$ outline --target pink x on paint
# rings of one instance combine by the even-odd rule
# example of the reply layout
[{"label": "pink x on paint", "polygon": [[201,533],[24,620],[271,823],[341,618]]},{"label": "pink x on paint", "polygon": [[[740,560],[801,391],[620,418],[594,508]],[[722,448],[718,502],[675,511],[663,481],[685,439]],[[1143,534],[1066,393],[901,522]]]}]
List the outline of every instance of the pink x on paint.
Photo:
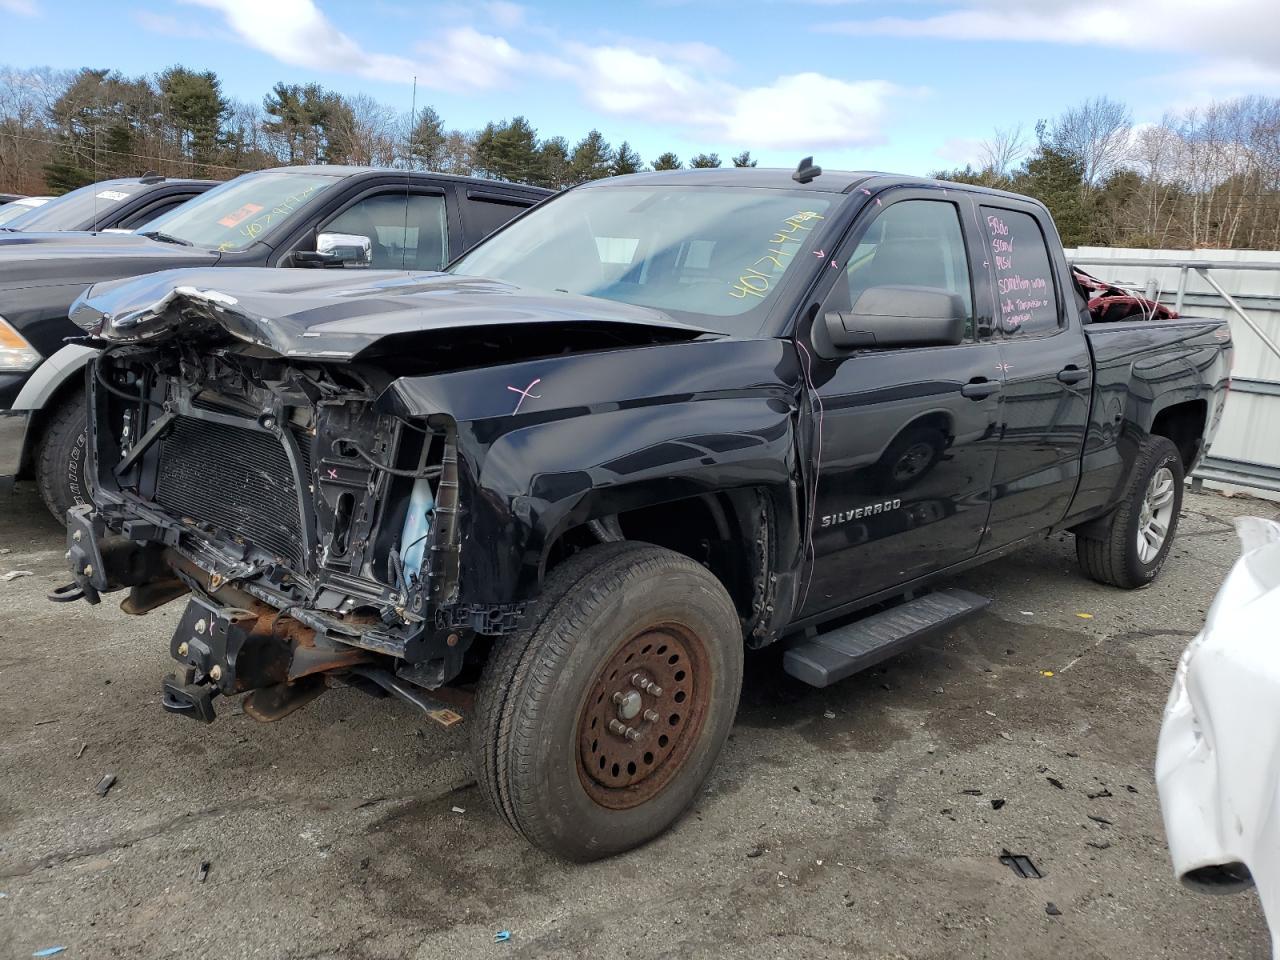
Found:
[{"label": "pink x on paint", "polygon": [[512,414],[518,413],[525,398],[540,399],[540,395],[532,394],[531,391],[540,381],[540,377],[532,381],[527,387],[522,390],[514,386],[507,386],[507,390],[520,394],[520,398],[517,402]]},{"label": "pink x on paint", "polygon": [[1003,373],[1007,373],[1011,369],[1011,365],[1003,362],[996,365],[996,369]]},{"label": "pink x on paint", "polygon": [[338,472],[337,468],[329,468],[328,473],[329,479],[338,479]]}]

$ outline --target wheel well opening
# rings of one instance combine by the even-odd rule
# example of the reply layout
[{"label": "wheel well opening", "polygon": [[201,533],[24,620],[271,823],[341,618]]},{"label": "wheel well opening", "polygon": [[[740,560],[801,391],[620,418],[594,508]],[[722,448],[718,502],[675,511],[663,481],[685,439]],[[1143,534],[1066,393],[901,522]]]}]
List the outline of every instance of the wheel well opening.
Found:
[{"label": "wheel well opening", "polygon": [[758,600],[756,587],[761,573],[756,555],[742,540],[749,535],[749,528],[761,526],[759,517],[740,514],[738,504],[730,497],[720,494],[706,494],[618,513],[603,523],[596,521],[571,528],[558,538],[547,554],[544,574],[575,553],[601,542],[602,534],[661,546],[687,556],[706,567],[723,584],[744,620],[751,616]]},{"label": "wheel well opening", "polygon": [[1166,437],[1179,449],[1185,472],[1189,472],[1199,453],[1207,417],[1207,401],[1200,399],[1176,404],[1166,408],[1158,413],[1151,429],[1151,434]]}]

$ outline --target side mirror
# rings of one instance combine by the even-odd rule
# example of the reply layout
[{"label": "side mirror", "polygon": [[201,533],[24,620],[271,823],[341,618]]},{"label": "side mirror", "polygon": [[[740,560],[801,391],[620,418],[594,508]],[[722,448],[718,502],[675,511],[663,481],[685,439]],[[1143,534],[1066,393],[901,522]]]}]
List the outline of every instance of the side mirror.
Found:
[{"label": "side mirror", "polygon": [[294,254],[294,262],[307,265],[349,267],[369,267],[372,263],[372,243],[369,237],[362,235],[320,232],[317,236],[316,252],[302,251]]},{"label": "side mirror", "polygon": [[850,311],[828,311],[814,328],[816,345],[823,356],[835,356],[841,351],[895,347],[957,345],[963,342],[967,321],[967,309],[961,296],[943,289],[911,286],[878,286],[864,290]]}]

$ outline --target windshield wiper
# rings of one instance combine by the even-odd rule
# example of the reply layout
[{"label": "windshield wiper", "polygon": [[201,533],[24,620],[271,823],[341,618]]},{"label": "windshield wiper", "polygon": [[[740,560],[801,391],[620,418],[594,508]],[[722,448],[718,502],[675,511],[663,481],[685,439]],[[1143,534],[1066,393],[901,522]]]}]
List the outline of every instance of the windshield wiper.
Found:
[{"label": "windshield wiper", "polygon": [[140,232],[138,235],[162,242],[186,246],[193,246],[192,242],[161,231]]}]

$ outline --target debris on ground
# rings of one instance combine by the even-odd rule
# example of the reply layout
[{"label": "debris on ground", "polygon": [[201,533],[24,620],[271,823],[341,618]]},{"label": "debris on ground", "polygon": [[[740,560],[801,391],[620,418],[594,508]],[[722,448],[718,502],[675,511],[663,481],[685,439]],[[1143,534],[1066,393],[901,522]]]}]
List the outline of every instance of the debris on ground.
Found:
[{"label": "debris on ground", "polygon": [[453,806],[450,811],[456,814],[465,814],[466,812],[465,808],[457,806]]},{"label": "debris on ground", "polygon": [[1062,916],[1062,912],[1056,905],[1056,904],[1050,901],[1046,903],[1045,911],[1048,916]]},{"label": "debris on ground", "polygon": [[1051,785],[1060,790],[1065,790],[1065,787],[1061,780],[1054,777],[1046,777],[1046,779]]},{"label": "debris on ground", "polygon": [[964,795],[977,797],[982,795],[982,791],[978,789],[970,788],[960,791]]},{"label": "debris on ground", "polygon": [[1042,677],[1050,678],[1054,676],[1054,671],[1050,670],[1041,670],[1040,673]]},{"label": "debris on ground", "polygon": [[37,721],[32,725],[36,727],[49,724],[55,723],[59,721],[59,718],[52,718]]},{"label": "debris on ground", "polygon": [[9,582],[20,578],[34,575],[34,571],[20,570],[12,570],[0,576],[0,582]]},{"label": "debris on ground", "polygon": [[87,742],[82,742],[78,750],[75,755],[75,759],[79,759],[82,755],[87,747]]},{"label": "debris on ground", "polygon": [[1025,855],[1013,854],[1004,848],[999,858],[999,862],[1011,868],[1020,878],[1029,879],[1041,879],[1043,875],[1029,857]]},{"label": "debris on ground", "polygon": [[1109,798],[1114,795],[1105,787],[1102,790],[1086,794],[1088,799],[1094,799]]},{"label": "debris on ground", "polygon": [[1088,818],[1100,824],[1109,826],[1112,825],[1112,821],[1097,815],[1088,815]]},{"label": "debris on ground", "polygon": [[32,955],[34,957],[47,957],[56,955],[68,949],[64,946],[54,946],[35,951]]},{"label": "debris on ground", "polygon": [[1139,791],[1132,785],[1125,785],[1125,789],[1132,794],[1138,794]]},{"label": "debris on ground", "polygon": [[1078,618],[1083,619],[1093,619],[1093,614],[1089,613],[1082,612],[1078,612],[1074,615]]},{"label": "debris on ground", "polygon": [[754,847],[746,854],[747,858],[758,858],[768,849],[762,844],[758,844]]},{"label": "debris on ground", "polygon": [[1092,848],[1100,850],[1104,850],[1111,847],[1111,841],[1088,841],[1087,845]]},{"label": "debris on ground", "polygon": [[1007,801],[1003,798],[991,799],[991,806],[993,810],[999,810],[1005,806]]},{"label": "debris on ground", "polygon": [[100,797],[105,797],[116,781],[116,775],[109,773],[102,777],[96,787],[96,791]]},{"label": "debris on ground", "polygon": [[202,883],[206,880],[211,865],[209,861],[202,861],[198,866],[195,877],[196,882]]},{"label": "debris on ground", "polygon": [[502,930],[494,934],[494,943],[501,943],[509,941],[512,935],[510,930]]},{"label": "debris on ground", "polygon": [[1006,732],[1002,731],[1000,734],[1001,738],[1007,741],[1012,741],[1013,739],[1012,735]]}]

